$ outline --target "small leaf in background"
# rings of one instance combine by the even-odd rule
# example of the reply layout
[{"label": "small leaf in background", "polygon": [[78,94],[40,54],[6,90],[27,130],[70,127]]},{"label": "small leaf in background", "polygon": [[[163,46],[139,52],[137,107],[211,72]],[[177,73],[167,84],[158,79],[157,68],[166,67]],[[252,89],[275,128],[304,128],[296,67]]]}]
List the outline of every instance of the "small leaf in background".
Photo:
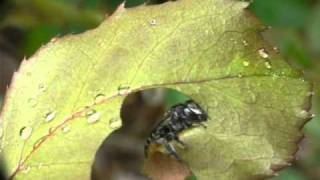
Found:
[{"label": "small leaf in background", "polygon": [[315,7],[310,20],[309,19],[309,23],[307,27],[308,39],[310,42],[312,49],[312,50],[316,52],[319,57],[320,55],[320,3],[317,3],[319,4]]},{"label": "small leaf in background", "polygon": [[293,169],[290,169],[285,172],[280,175],[282,176],[276,177],[275,176],[274,180],[279,180],[283,179],[290,180],[307,180],[304,176],[297,171]]},{"label": "small leaf in background", "polygon": [[30,56],[40,47],[45,44],[44,43],[44,42],[48,43],[52,37],[54,37],[58,35],[61,30],[59,29],[55,26],[46,25],[42,25],[40,26],[36,26],[31,29],[30,29],[28,33],[26,33],[26,38],[23,45],[24,47],[24,51],[26,54],[24,55]]},{"label": "small leaf in background", "polygon": [[[283,27],[287,28],[289,27],[300,28],[304,26],[306,22],[306,18],[308,17],[310,13],[308,0],[268,0],[269,1],[261,0],[255,0],[250,7],[252,11],[256,12],[256,15],[260,18],[262,22],[269,25],[279,27]],[[284,8],[286,9],[284,12]]]}]

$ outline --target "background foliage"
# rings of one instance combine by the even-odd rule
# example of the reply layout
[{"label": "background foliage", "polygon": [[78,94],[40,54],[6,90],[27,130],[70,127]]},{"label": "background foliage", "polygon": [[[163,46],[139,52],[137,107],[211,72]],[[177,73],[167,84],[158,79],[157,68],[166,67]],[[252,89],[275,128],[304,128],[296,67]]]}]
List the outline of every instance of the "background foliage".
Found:
[{"label": "background foliage", "polygon": [[[96,27],[104,18],[105,14],[111,14],[115,8],[121,3],[121,0],[42,0],[11,0],[11,1],[0,1],[0,54],[1,58],[0,71],[0,85],[4,86],[10,77],[11,72],[15,69],[24,56],[30,56],[42,45],[48,42],[53,37],[71,33],[79,33],[91,28]],[[254,12],[261,21],[267,26],[272,26],[270,32],[265,34],[266,38],[276,45],[290,63],[305,72],[306,77],[317,83],[320,79],[320,2],[316,0],[284,0],[280,1],[276,0],[255,0],[249,9]],[[276,179],[320,179],[320,121],[319,116],[315,116],[314,120],[307,124],[305,128],[306,137],[301,145],[301,149],[298,154],[298,159],[291,168],[284,170]],[[130,7],[138,5],[145,2],[142,0],[127,0],[126,6]],[[150,3],[162,3],[164,0],[150,0]],[[1,94],[0,101],[2,99],[5,89],[0,87]],[[317,108],[313,112],[318,113]]]}]

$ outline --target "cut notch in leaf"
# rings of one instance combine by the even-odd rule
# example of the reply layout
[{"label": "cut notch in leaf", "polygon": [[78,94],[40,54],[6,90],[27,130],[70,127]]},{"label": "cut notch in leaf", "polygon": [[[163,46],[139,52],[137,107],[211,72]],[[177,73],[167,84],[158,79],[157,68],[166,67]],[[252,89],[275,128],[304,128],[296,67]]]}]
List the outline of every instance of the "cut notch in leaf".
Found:
[{"label": "cut notch in leaf", "polygon": [[[183,136],[186,142],[192,145],[190,149],[181,153],[195,175],[200,179],[249,179],[257,176],[273,175],[273,166],[285,166],[292,158],[297,148],[296,141],[302,137],[300,129],[308,117],[311,83],[302,80],[300,73],[293,69],[268,45],[262,40],[258,33],[262,28],[261,24],[249,13],[244,10],[248,3],[226,0],[181,0],[154,6],[140,6],[135,8],[119,10],[97,28],[82,34],[62,38],[48,44],[29,60],[24,61],[14,78],[1,115],[3,134],[1,146],[10,174],[19,179],[88,179],[94,154],[106,135],[115,131],[110,125],[113,119],[119,119],[121,103],[127,93],[155,87],[166,87],[175,89],[189,95],[203,106],[208,106],[211,119],[207,132],[190,131]],[[95,123],[88,123],[86,113],[92,110],[99,113],[99,121]],[[22,127],[32,127],[32,134],[26,139],[21,139],[19,132]],[[44,117],[49,112],[55,112],[55,118],[47,123]],[[119,87],[129,87],[123,92],[118,92]],[[105,95],[96,103],[95,98],[101,94]]]}]

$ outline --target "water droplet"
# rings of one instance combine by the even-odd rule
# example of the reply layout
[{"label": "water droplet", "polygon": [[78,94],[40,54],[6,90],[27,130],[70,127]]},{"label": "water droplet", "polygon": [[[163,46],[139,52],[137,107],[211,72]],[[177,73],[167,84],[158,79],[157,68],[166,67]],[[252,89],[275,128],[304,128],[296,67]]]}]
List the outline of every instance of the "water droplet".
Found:
[{"label": "water droplet", "polygon": [[122,121],[120,119],[116,118],[112,118],[109,123],[110,128],[113,129],[117,129],[121,127],[122,123]]},{"label": "water droplet", "polygon": [[245,97],[244,101],[248,104],[252,104],[256,103],[257,99],[256,94],[254,92],[250,91],[248,91]]},{"label": "water droplet", "polygon": [[63,133],[68,133],[70,131],[70,127],[69,126],[65,126],[61,128],[61,129]]},{"label": "water droplet", "polygon": [[27,140],[31,135],[33,130],[32,127],[25,127],[21,128],[19,133],[22,140]]},{"label": "water droplet", "polygon": [[245,40],[242,41],[244,46],[248,46],[248,42]]},{"label": "water droplet", "polygon": [[91,124],[95,123],[99,120],[101,116],[100,113],[99,113],[94,110],[90,110],[86,113],[87,121],[87,122]]},{"label": "water droplet", "polygon": [[244,77],[243,76],[243,74],[239,73],[238,76],[240,78]]},{"label": "water droplet", "polygon": [[28,101],[28,105],[29,103],[30,107],[35,107],[37,104],[38,103],[36,99],[32,98],[29,98]]},{"label": "water droplet", "polygon": [[272,67],[270,62],[268,61],[265,62],[265,66],[267,69],[271,69]]},{"label": "water droplet", "polygon": [[311,114],[310,117],[313,118],[316,116],[315,114]]},{"label": "water droplet", "polygon": [[49,41],[53,43],[57,41],[58,39],[58,37],[54,37]]},{"label": "water droplet", "polygon": [[46,86],[43,84],[39,84],[38,88],[40,92],[45,92],[46,90]]},{"label": "water droplet", "polygon": [[306,119],[310,117],[310,115],[308,111],[304,110],[301,110],[296,112],[296,116],[299,118]]},{"label": "water droplet", "polygon": [[94,100],[95,104],[99,104],[100,103],[106,99],[104,94],[100,94],[96,95]]},{"label": "water droplet", "polygon": [[56,113],[54,112],[48,112],[45,116],[45,122],[50,122],[51,121],[56,117]]},{"label": "water droplet", "polygon": [[124,86],[120,85],[118,88],[118,94],[120,95],[124,95],[128,94],[130,87],[128,86]]},{"label": "water droplet", "polygon": [[263,49],[259,49],[258,52],[261,57],[265,59],[269,58],[269,55],[265,48],[261,48]]},{"label": "water droplet", "polygon": [[243,66],[247,67],[251,64],[250,63],[249,61],[243,61]]},{"label": "water droplet", "polygon": [[152,27],[153,26],[157,25],[157,23],[155,19],[153,19],[149,21],[149,23]]},{"label": "water droplet", "polygon": [[211,103],[211,106],[210,107],[214,108],[218,107],[219,102],[217,100],[213,100]]},{"label": "water droplet", "polygon": [[22,166],[21,168],[20,166],[21,172],[26,174],[27,173],[31,170],[30,166]]}]

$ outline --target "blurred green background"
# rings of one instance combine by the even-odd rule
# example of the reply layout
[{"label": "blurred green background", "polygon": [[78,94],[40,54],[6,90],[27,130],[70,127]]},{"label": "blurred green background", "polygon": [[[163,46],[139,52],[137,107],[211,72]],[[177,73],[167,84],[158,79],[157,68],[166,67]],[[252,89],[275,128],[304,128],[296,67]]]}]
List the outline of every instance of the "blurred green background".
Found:
[{"label": "blurred green background", "polygon": [[[0,107],[6,87],[10,80],[13,71],[17,68],[24,56],[29,57],[40,47],[48,42],[54,37],[72,33],[80,33],[84,31],[96,27],[107,16],[111,14],[122,1],[120,0],[0,0]],[[268,33],[263,33],[267,40],[279,49],[280,53],[294,66],[304,72],[307,79],[315,82],[315,89],[319,89],[318,83],[320,79],[320,0],[256,0],[250,6],[248,10],[253,12],[265,25],[267,29],[269,29]],[[315,118],[306,125],[304,129],[306,137],[300,145],[300,150],[297,155],[297,161],[293,162],[292,166],[280,172],[278,176],[272,179],[283,180],[313,180],[320,179],[320,125],[318,102],[320,102],[318,94],[319,91],[315,90],[314,107]],[[132,7],[144,3],[144,0],[126,0],[126,7]],[[163,3],[166,0],[148,0],[149,4]],[[176,95],[171,95],[168,101],[172,102],[180,99]]]}]

